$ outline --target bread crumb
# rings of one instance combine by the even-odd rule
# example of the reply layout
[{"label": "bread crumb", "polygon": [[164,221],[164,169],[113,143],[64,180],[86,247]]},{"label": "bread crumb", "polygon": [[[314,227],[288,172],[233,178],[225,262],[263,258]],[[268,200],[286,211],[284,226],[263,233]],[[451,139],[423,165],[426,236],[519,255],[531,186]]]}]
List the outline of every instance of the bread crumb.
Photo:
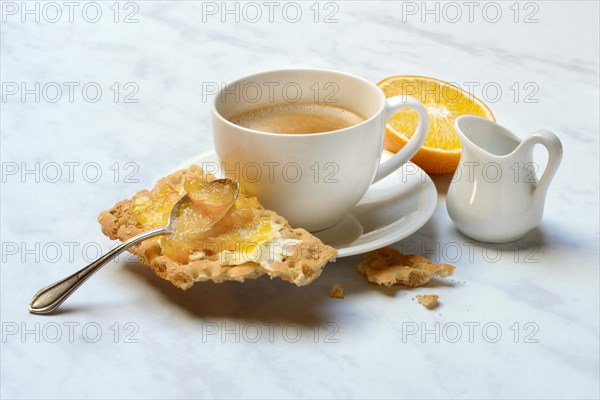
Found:
[{"label": "bread crumb", "polygon": [[343,299],[345,294],[344,291],[343,287],[339,284],[337,284],[337,283],[333,285],[329,291],[329,296],[333,298]]},{"label": "bread crumb", "polygon": [[417,255],[406,255],[395,249],[390,247],[386,247],[381,249],[370,252],[364,255],[363,259],[359,264],[358,269],[370,282],[389,287],[396,284],[401,284],[412,288],[422,286],[431,280],[433,276],[447,277],[453,274],[455,267],[448,264],[434,264],[427,258]]},{"label": "bread crumb", "polygon": [[435,294],[429,294],[427,295],[416,295],[416,298],[418,302],[428,309],[433,309],[438,306],[439,302],[438,303],[439,296]]}]

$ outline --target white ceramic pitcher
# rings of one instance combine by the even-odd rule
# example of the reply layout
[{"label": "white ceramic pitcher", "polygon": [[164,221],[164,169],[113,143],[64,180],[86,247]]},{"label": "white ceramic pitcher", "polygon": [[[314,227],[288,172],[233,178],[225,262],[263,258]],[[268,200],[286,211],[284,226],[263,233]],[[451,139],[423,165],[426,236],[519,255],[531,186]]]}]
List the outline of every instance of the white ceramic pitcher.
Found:
[{"label": "white ceramic pitcher", "polygon": [[[467,115],[456,118],[455,127],[462,145],[462,154],[459,164],[447,193],[447,209],[450,217],[461,232],[474,239],[487,242],[506,242],[519,239],[540,223],[542,217],[547,190],[560,164],[563,152],[561,143],[556,135],[548,131],[539,131],[522,140],[507,129],[492,121],[476,116]],[[537,166],[533,161],[532,153],[536,143],[546,146],[549,155],[547,165],[539,181],[536,179]]]}]

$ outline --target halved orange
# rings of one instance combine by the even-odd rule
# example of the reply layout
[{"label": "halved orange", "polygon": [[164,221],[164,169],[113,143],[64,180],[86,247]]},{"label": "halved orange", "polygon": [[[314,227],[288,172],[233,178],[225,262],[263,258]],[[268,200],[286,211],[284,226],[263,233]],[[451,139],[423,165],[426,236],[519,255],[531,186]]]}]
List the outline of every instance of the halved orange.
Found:
[{"label": "halved orange", "polygon": [[[437,174],[453,173],[458,165],[461,153],[461,144],[455,131],[454,124],[455,119],[461,115],[476,115],[496,121],[492,111],[480,100],[468,92],[452,84],[433,78],[418,76],[395,76],[384,79],[376,85],[389,97],[401,95],[414,97],[425,105],[429,119],[429,131],[422,147],[411,160],[427,172]],[[403,109],[393,115],[386,127],[385,148],[395,153],[401,149],[414,134],[418,121],[418,114],[413,109]]]}]

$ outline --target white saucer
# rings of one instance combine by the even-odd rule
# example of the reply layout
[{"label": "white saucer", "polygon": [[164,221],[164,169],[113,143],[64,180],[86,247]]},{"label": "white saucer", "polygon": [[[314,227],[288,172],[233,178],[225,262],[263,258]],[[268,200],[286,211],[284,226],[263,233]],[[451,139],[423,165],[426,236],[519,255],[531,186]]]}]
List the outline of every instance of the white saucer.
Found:
[{"label": "white saucer", "polygon": [[[337,224],[330,228],[312,233],[326,243],[338,248],[338,257],[344,257],[359,254],[386,246],[401,240],[420,229],[431,218],[437,204],[437,192],[434,184],[428,175],[413,163],[407,163],[399,170],[373,185],[363,199]],[[220,170],[213,172],[219,164],[218,158],[213,150],[191,158],[178,166],[176,170],[186,168],[193,164],[201,166],[218,176],[222,177]],[[383,159],[391,157],[391,153],[384,152]],[[381,199],[380,193],[385,193],[385,198]],[[376,195],[380,199],[376,201],[372,200]]]}]

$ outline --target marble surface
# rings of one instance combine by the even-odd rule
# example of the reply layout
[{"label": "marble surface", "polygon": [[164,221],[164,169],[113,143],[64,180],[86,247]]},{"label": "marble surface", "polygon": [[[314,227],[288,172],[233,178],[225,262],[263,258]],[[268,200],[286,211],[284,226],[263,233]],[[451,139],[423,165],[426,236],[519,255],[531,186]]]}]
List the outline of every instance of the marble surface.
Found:
[{"label": "marble surface", "polygon": [[[69,22],[69,7],[60,2],[61,17],[43,2],[30,2],[31,15],[23,12],[20,2],[2,2],[1,49],[2,98],[1,277],[1,398],[335,398],[599,398],[599,194],[598,187],[599,31],[597,2],[536,1],[527,3],[499,2],[492,6],[477,2],[469,21],[469,8],[459,1],[460,21],[446,3],[427,2],[433,14],[426,13],[422,2],[320,2],[316,23],[312,3],[297,3],[303,16],[294,24],[294,9],[277,2],[270,21],[266,4],[258,2],[262,17],[243,5],[227,3],[234,14],[223,14],[222,3],[141,1],[122,3],[98,2],[102,14],[96,23],[96,6],[77,1]],[[184,160],[212,148],[209,108],[210,87],[262,70],[300,66],[339,69],[376,81],[394,74],[430,75],[471,87],[475,95],[486,99],[499,121],[522,137],[542,127],[556,132],[564,143],[564,161],[549,191],[543,223],[521,241],[500,247],[477,244],[456,232],[443,205],[449,177],[435,177],[441,200],[433,217],[422,229],[395,246],[456,265],[456,275],[415,290],[375,288],[356,272],[357,256],[330,263],[315,284],[302,288],[266,278],[244,284],[201,284],[183,293],[127,257],[109,265],[68,300],[57,314],[43,317],[28,314],[26,306],[32,295],[41,287],[76,270],[113,244],[100,233],[96,218],[99,211],[155,181]],[[428,312],[412,298],[419,293],[438,293],[443,305]],[[343,301],[327,297],[328,288],[339,281],[347,291]]]}]

